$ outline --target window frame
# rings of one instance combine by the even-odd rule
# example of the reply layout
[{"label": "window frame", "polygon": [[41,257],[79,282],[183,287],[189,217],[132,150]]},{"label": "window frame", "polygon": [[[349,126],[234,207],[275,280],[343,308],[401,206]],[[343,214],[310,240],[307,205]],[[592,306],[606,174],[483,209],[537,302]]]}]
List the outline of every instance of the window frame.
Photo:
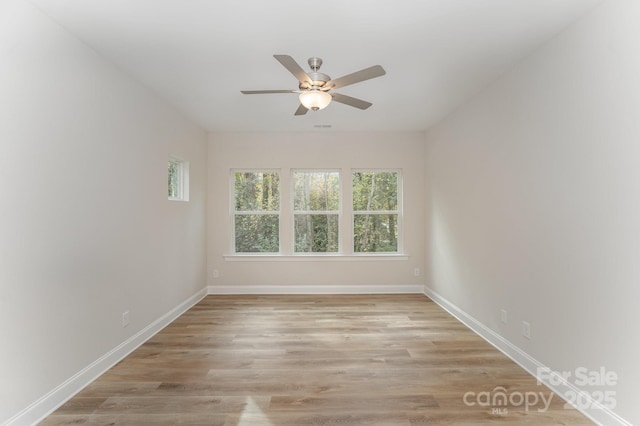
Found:
[{"label": "window frame", "polygon": [[[404,237],[403,212],[403,182],[402,169],[390,168],[350,168],[351,218],[350,219],[351,233],[351,249],[354,256],[373,256],[396,255],[402,255],[404,251],[403,241]],[[355,173],[396,173],[397,196],[397,210],[355,210],[353,200],[353,178]],[[389,215],[396,214],[398,219],[396,224],[397,232],[397,246],[396,251],[376,252],[357,252],[355,249],[356,236],[355,227],[355,221],[356,215]]]},{"label": "window frame", "polygon": [[[403,206],[404,191],[403,182],[403,168],[349,167],[304,168],[282,167],[240,167],[227,169],[228,177],[228,233],[226,238],[228,246],[227,254],[222,255],[225,261],[282,261],[286,262],[297,261],[305,262],[310,261],[408,261],[411,256],[405,252],[404,241],[404,231]],[[340,185],[339,198],[339,217],[338,221],[339,233],[339,252],[295,252],[294,205],[294,197],[295,185],[293,172],[338,172]],[[398,213],[397,234],[397,252],[354,252],[353,174],[357,172],[397,172],[398,198],[398,211],[393,213]],[[235,176],[236,172],[245,173],[279,173],[279,211],[260,211],[255,214],[275,214],[279,215],[278,252],[235,252]]]},{"label": "window frame", "polygon": [[[176,196],[172,196],[168,194],[168,201],[189,201],[189,162],[179,157],[171,155],[168,159],[168,166],[174,163],[177,167],[177,173]],[[167,168],[167,176],[169,176],[169,172]]]},{"label": "window frame", "polygon": [[[231,251],[234,255],[245,256],[276,256],[282,254],[282,207],[283,203],[282,196],[282,173],[280,169],[266,168],[242,168],[238,169],[230,169],[229,180],[229,203],[231,234]],[[278,210],[235,210],[236,195],[235,190],[235,177],[236,173],[278,173]],[[236,216],[255,216],[258,215],[269,215],[278,217],[278,252],[240,252],[236,251]]]},{"label": "window frame", "polygon": [[[344,199],[343,169],[337,168],[291,168],[289,175],[290,183],[289,202],[290,212],[289,216],[291,229],[290,231],[291,237],[288,245],[290,253],[294,256],[335,256],[343,254],[343,225],[342,223],[344,215]],[[338,210],[317,211],[313,210],[307,211],[297,211],[295,208],[295,173],[338,173]],[[296,252],[295,221],[296,215],[336,215],[338,227],[338,246],[337,251],[325,252]]]}]

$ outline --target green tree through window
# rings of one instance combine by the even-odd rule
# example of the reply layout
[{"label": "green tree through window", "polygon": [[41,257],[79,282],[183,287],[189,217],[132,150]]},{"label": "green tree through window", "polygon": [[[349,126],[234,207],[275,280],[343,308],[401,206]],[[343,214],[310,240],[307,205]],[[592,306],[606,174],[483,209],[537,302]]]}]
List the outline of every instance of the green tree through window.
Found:
[{"label": "green tree through window", "polygon": [[182,165],[180,161],[172,159],[168,160],[168,199],[180,199],[180,192],[182,184]]},{"label": "green tree through window", "polygon": [[278,172],[247,171],[249,172],[234,172],[234,229],[235,253],[254,253],[258,252],[273,253],[279,252],[279,226],[280,204],[280,181]]},{"label": "green tree through window", "polygon": [[373,253],[398,252],[398,227],[399,213],[398,202],[399,184],[398,173],[390,171],[359,171],[353,173],[352,179],[353,189],[353,216],[354,238],[354,253]]},{"label": "green tree through window", "polygon": [[315,253],[339,251],[339,221],[340,199],[340,176],[338,171],[297,171],[293,173],[294,201],[294,226],[295,252],[306,252]]}]

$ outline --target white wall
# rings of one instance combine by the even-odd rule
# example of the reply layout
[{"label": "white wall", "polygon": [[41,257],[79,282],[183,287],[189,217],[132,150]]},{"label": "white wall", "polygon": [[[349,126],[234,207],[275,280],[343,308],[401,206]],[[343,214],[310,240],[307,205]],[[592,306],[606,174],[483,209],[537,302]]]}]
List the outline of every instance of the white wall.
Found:
[{"label": "white wall", "polygon": [[[131,81],[28,4],[18,0],[2,0],[0,7],[0,228],[0,424],[205,287],[205,240],[206,134],[163,107],[139,85]],[[167,202],[167,158],[172,153],[191,160],[191,199],[190,203]],[[129,309],[131,322],[127,328],[121,328],[121,314]]]},{"label": "white wall", "polygon": [[[215,292],[217,287],[238,288],[242,286],[316,286],[359,286],[356,290],[382,286],[393,289],[402,286],[416,286],[423,283],[423,276],[414,277],[414,268],[424,269],[424,158],[424,133],[313,133],[265,134],[212,134],[209,139],[208,258],[209,274],[208,281]],[[281,169],[283,175],[288,175],[290,168],[336,168],[346,170],[353,168],[391,168],[402,169],[404,202],[404,252],[409,255],[409,260],[353,261],[225,261],[224,255],[232,254],[231,239],[232,226],[229,203],[230,173],[231,168],[270,168]],[[212,278],[212,270],[219,270],[220,278]]]},{"label": "white wall", "polygon": [[[639,425],[640,341],[636,327],[640,322],[640,53],[640,2],[620,0],[607,3],[547,45],[428,134],[427,160],[430,206],[428,215],[430,271],[427,286],[552,369],[573,372],[578,366],[596,370],[602,366],[618,374],[615,413]],[[532,340],[521,337],[521,320],[531,322]],[[500,324],[500,308],[508,310],[508,325]],[[590,392],[598,388],[582,387]]]}]

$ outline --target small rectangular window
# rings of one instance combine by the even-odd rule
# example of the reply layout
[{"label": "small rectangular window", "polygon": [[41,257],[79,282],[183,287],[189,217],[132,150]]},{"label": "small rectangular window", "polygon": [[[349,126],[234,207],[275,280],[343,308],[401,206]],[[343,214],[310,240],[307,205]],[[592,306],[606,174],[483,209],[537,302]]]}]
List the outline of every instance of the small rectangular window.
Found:
[{"label": "small rectangular window", "polygon": [[168,199],[171,200],[188,201],[188,162],[173,157],[168,160]]},{"label": "small rectangular window", "polygon": [[236,253],[279,253],[280,188],[279,172],[269,171],[237,171],[233,173],[234,195],[234,245]]},{"label": "small rectangular window", "polygon": [[398,242],[400,211],[399,207],[400,183],[399,173],[394,171],[355,171],[352,176],[353,192],[353,205],[354,253],[395,253],[399,251]]},{"label": "small rectangular window", "polygon": [[338,171],[293,171],[293,178],[294,228],[295,253],[310,253],[339,252],[339,227],[340,205],[340,175]]}]

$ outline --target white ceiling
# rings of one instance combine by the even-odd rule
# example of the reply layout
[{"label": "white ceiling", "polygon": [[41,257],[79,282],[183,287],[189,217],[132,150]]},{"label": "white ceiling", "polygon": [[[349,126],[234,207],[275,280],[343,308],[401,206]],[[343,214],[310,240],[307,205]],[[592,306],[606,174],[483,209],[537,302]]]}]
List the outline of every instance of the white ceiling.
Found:
[{"label": "white ceiling", "polygon": [[[168,100],[186,115],[211,132],[315,131],[317,125],[331,124],[333,131],[418,131],[425,130],[536,48],[598,4],[600,0],[329,0],[321,2],[280,0],[31,0],[44,12],[103,55]],[[321,71],[335,78],[377,64],[385,68],[388,75],[339,89],[340,93],[370,101],[374,105],[365,112],[336,102],[324,110],[297,117],[293,115],[299,104],[295,94],[241,95],[240,89],[297,89],[297,80],[273,58],[273,54],[289,54],[307,71],[307,57],[318,56],[325,60]]]}]

